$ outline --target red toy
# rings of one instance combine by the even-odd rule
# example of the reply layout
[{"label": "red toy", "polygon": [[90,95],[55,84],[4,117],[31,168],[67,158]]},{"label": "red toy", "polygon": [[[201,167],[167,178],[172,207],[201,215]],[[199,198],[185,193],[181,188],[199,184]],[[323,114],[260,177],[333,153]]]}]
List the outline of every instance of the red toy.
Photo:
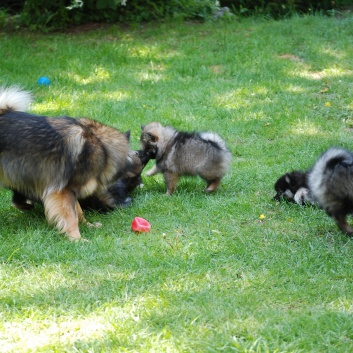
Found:
[{"label": "red toy", "polygon": [[132,230],[136,232],[149,232],[151,228],[151,227],[150,223],[146,220],[140,217],[135,217],[132,222],[131,227]]}]

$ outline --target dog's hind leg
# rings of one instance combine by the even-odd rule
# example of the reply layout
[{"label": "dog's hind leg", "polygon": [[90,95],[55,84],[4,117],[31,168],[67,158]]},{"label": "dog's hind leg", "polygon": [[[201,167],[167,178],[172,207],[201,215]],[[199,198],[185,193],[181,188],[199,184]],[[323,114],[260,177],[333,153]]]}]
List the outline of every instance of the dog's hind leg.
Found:
[{"label": "dog's hind leg", "polygon": [[28,200],[26,196],[20,193],[15,190],[13,190],[13,194],[12,201],[13,204],[17,209],[25,211],[26,210],[30,210],[34,208],[34,205],[30,202],[32,201]]},{"label": "dog's hind leg", "polygon": [[341,231],[351,237],[353,236],[353,228],[347,223],[346,216],[345,214],[337,214],[332,216],[334,220],[338,226]]},{"label": "dog's hind leg", "polygon": [[206,192],[209,193],[215,191],[219,186],[221,182],[221,178],[217,178],[211,181],[207,181],[207,185]]},{"label": "dog's hind leg", "polygon": [[78,229],[79,217],[82,221],[84,219],[81,207],[77,207],[77,202],[75,194],[72,190],[64,189],[63,190],[54,192],[46,196],[43,201],[44,205],[45,211],[46,216],[49,223],[54,223],[61,232],[66,233],[70,241],[77,241],[81,239],[79,228]]}]

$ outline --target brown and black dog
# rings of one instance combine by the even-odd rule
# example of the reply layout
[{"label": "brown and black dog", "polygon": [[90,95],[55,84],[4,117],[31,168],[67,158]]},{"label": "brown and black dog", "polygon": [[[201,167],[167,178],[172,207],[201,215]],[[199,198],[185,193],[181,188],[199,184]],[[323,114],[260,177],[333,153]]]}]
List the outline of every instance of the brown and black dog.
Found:
[{"label": "brown and black dog", "polygon": [[97,121],[85,118],[74,119],[66,116],[54,118],[30,114],[25,112],[32,99],[30,93],[13,86],[0,89],[0,184],[5,187],[14,191],[14,204],[21,208],[31,207],[27,200],[39,201],[43,203],[48,222],[56,225],[60,232],[65,233],[71,241],[78,241],[81,237],[78,224],[85,221],[81,207],[78,201],[94,195],[99,198],[105,195],[107,189],[110,185],[124,176],[127,170],[129,161],[129,139],[125,134],[114,128],[104,125]]}]

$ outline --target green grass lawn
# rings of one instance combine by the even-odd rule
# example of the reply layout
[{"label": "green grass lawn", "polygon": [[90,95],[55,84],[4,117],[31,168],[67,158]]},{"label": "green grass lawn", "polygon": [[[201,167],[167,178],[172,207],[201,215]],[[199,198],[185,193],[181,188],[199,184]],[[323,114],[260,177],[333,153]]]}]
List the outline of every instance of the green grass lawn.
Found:
[{"label": "green grass lawn", "polygon": [[[232,165],[219,190],[210,196],[204,193],[205,184],[198,178],[183,178],[174,196],[166,198],[163,176],[144,177],[145,187],[134,192],[132,207],[106,214],[86,213],[86,219],[104,223],[100,230],[81,226],[81,234],[91,242],[71,243],[46,223],[42,207],[38,205],[33,212],[22,213],[11,206],[11,193],[5,190],[0,192],[0,352],[156,352],[160,353],[189,352],[353,352],[353,242],[339,232],[334,222],[316,207],[274,202],[273,184],[281,174],[296,169],[307,169],[327,147],[334,145],[353,149],[353,18],[303,17],[276,22],[253,19],[208,23],[175,23],[153,24],[122,29],[118,26],[105,26],[100,30],[52,34],[0,33],[1,71],[0,84],[16,84],[35,93],[35,102],[29,110],[35,114],[82,116],[93,118],[123,130],[131,130],[131,147],[139,148],[140,125],[155,120],[182,130],[216,131],[225,139],[233,155]],[[150,233],[136,236],[129,227],[134,216],[146,218],[153,225]],[[49,87],[38,86],[36,82],[42,75],[52,79]]]}]

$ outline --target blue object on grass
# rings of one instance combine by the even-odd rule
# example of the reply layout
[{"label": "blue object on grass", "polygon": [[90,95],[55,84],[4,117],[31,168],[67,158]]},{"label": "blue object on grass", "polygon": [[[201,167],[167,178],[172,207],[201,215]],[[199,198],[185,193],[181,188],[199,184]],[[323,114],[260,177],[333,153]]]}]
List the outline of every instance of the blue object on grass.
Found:
[{"label": "blue object on grass", "polygon": [[40,85],[47,86],[50,84],[50,79],[44,76],[42,77],[40,77],[37,82],[39,86]]}]

